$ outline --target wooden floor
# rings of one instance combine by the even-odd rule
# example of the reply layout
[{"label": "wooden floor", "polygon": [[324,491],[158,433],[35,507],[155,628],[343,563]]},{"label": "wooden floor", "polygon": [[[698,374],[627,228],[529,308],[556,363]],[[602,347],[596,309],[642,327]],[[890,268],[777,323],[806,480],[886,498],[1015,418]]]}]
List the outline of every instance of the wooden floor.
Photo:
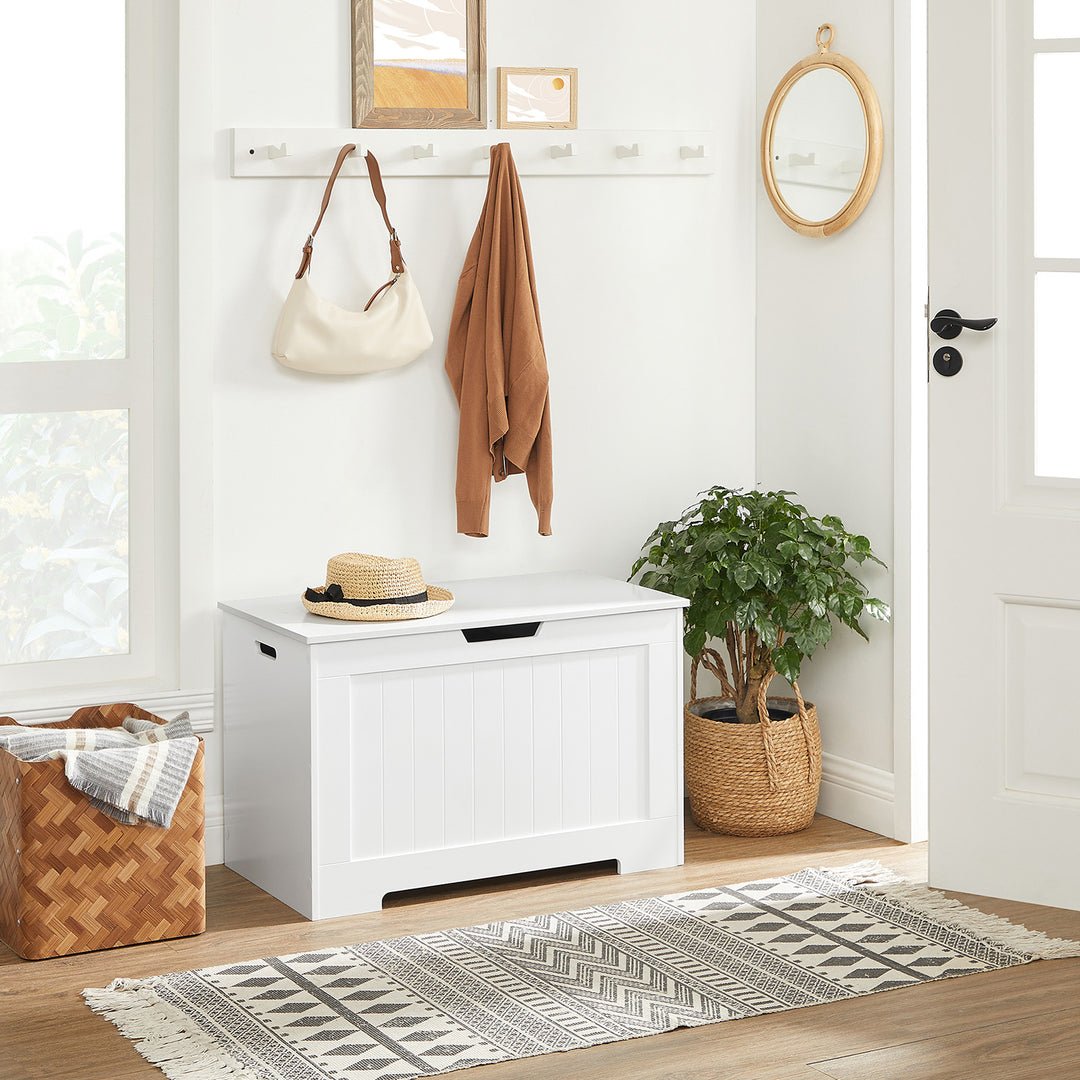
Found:
[{"label": "wooden floor", "polygon": [[[321,947],[548,912],[590,904],[740,882],[817,865],[836,866],[874,857],[913,880],[925,880],[925,846],[905,845],[820,817],[809,830],[792,836],[753,840],[714,836],[688,825],[686,863],[682,868],[619,877],[608,864],[393,895],[381,913],[311,923],[223,867],[208,870],[208,931],[199,937],[37,962],[22,961],[0,944],[0,1080],[161,1080],[161,1073],[142,1059],[109,1023],[91,1014],[78,993],[85,986],[105,986],[114,976],[139,977]],[[1080,1080],[1080,961],[1045,962],[802,1009],[458,1072],[454,1080],[728,1080],[1019,1080]],[[1080,939],[1080,913],[954,894],[964,901],[1056,936]]]}]

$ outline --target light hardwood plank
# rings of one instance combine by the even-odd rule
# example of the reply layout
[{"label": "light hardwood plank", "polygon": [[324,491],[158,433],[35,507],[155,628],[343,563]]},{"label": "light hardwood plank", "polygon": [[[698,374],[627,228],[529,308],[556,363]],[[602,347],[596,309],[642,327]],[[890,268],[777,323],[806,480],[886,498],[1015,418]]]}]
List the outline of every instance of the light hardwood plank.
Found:
[{"label": "light hardwood plank", "polygon": [[982,1080],[1013,1080],[1020,1075],[1026,1080],[1057,1080],[1080,1076],[1080,1008],[1074,1008],[928,1040],[913,1042],[852,1056],[814,1063],[814,1067],[835,1080],[890,1080],[901,1075],[906,1080],[969,1080],[973,1075]]},{"label": "light hardwood plank", "polygon": [[825,1074],[813,1065],[782,1065],[774,1068],[768,1066],[756,1076],[754,1080],[825,1080]]}]

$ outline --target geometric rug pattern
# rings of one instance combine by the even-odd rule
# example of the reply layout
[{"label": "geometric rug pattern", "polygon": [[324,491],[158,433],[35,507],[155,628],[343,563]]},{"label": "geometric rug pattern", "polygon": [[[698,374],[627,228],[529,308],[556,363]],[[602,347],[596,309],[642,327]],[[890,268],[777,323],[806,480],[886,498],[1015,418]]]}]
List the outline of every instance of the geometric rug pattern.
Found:
[{"label": "geometric rug pattern", "polygon": [[1080,952],[1076,943],[1054,941],[946,900],[932,891],[906,885],[876,864],[860,864],[840,871],[805,870],[780,878],[283,956],[138,980],[116,980],[108,989],[84,991],[89,1005],[112,1020],[146,1058],[176,1080],[188,1077],[272,1080],[400,1080],[856,997]]}]

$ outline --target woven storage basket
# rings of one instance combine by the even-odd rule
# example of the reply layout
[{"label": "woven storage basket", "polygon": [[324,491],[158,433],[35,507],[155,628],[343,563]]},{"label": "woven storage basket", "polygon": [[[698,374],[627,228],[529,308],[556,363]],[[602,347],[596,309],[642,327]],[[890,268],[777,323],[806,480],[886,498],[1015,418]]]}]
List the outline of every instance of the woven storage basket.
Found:
[{"label": "woven storage basket", "polygon": [[[202,933],[205,928],[205,886],[203,748],[201,739],[189,779],[169,828],[120,824],[91,806],[86,797],[67,784],[63,760],[25,762],[0,749],[0,938],[24,959],[38,959]],[[163,723],[160,717],[128,703],[83,707],[67,720],[50,726],[62,728],[117,727],[129,716]],[[0,725],[16,724],[10,717],[0,717]]]},{"label": "woven storage basket", "polygon": [[741,836],[772,836],[799,831],[811,825],[816,808],[821,775],[821,743],[815,706],[803,700],[796,684],[796,698],[768,697],[768,705],[794,707],[796,714],[784,721],[769,721],[765,700],[759,699],[759,724],[729,723],[703,718],[693,710],[735,706],[727,697],[697,698],[697,673],[702,654],[694,659],[691,680],[691,700],[684,709],[684,744],[685,772],[693,822],[700,827],[718,833]]}]

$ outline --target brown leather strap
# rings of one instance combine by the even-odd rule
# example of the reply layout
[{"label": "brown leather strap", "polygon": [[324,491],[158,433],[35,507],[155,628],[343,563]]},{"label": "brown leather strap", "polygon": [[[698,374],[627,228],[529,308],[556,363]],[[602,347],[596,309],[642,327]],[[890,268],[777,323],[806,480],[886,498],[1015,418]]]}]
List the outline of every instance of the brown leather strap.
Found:
[{"label": "brown leather strap", "polygon": [[[390,252],[392,269],[395,275],[402,273],[405,267],[398,236],[390,221],[386,206],[386,197],[377,160],[370,151],[365,156],[369,177],[375,197],[379,205],[390,236]],[[356,144],[346,144],[340,151],[327,183],[318,217],[303,248],[302,260],[295,277],[300,279],[309,268],[313,249],[313,240],[328,207],[333,187],[344,161],[349,154],[356,149]],[[371,299],[368,306],[382,290],[380,289]]]},{"label": "brown leather strap", "polygon": [[304,246],[301,264],[295,276],[297,280],[302,277],[309,267],[313,248],[313,238],[317,232],[329,204],[333,187],[342,166],[347,156],[356,149],[356,144],[347,144],[341,148],[325,189],[319,214],[315,223]]},{"label": "brown leather strap", "polygon": [[376,199],[380,207],[387,228],[390,235],[390,250],[392,270],[396,274],[403,272],[405,265],[402,256],[398,236],[390,221],[386,206],[386,198],[378,162],[369,150],[365,156],[371,185]]},{"label": "brown leather strap", "polygon": [[363,310],[366,312],[382,292],[396,283],[397,279],[396,276],[380,286],[372,295],[366,304]]}]

